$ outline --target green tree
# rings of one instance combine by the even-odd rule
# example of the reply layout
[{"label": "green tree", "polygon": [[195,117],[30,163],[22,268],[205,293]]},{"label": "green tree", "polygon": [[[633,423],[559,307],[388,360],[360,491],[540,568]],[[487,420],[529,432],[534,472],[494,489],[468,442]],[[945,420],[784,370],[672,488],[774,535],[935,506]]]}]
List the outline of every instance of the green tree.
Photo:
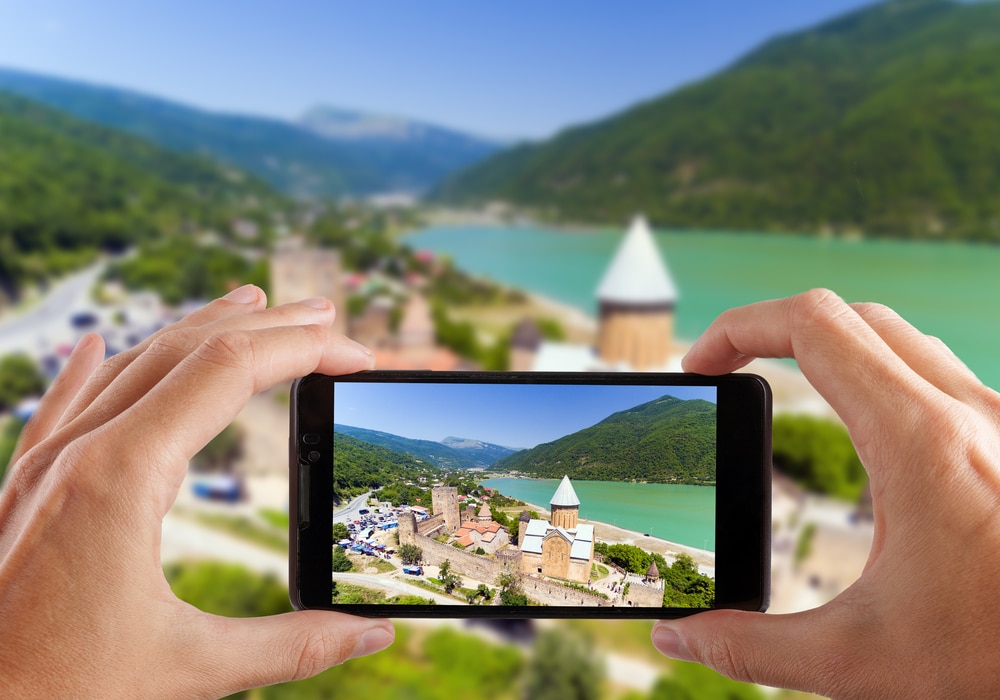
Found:
[{"label": "green tree", "polygon": [[206,612],[231,617],[249,617],[275,614],[291,610],[287,590],[274,576],[257,574],[240,565],[206,561],[207,562],[173,564],[164,567],[164,571],[174,593],[180,598]]},{"label": "green tree", "polygon": [[803,486],[810,490],[849,500],[857,500],[867,482],[867,475],[846,430],[842,425],[828,420],[805,415],[782,415],[774,418],[772,432],[774,466]]},{"label": "green tree", "polygon": [[562,629],[546,629],[540,633],[533,647],[526,673],[523,697],[529,700],[595,700],[602,696],[605,671],[602,661],[595,651],[591,640],[584,634],[567,634]]},{"label": "green tree", "polygon": [[44,391],[46,384],[45,378],[40,374],[34,361],[21,352],[0,357],[0,412],[7,411],[25,398],[32,396],[39,396]]},{"label": "green tree", "polygon": [[339,546],[334,546],[332,552],[332,571],[337,572],[345,572],[353,570],[353,565],[343,549]]},{"label": "green tree", "polygon": [[338,522],[333,524],[332,529],[332,537],[334,542],[338,542],[343,539],[346,539],[350,537],[350,532],[346,525],[343,523]]},{"label": "green tree", "polygon": [[504,571],[495,579],[495,584],[499,590],[501,605],[506,606],[524,606],[528,605],[528,598],[524,593],[521,584],[520,575],[518,574]]},{"label": "green tree", "polygon": [[449,560],[445,560],[439,567],[439,579],[446,593],[451,594],[455,588],[461,584],[461,578],[451,570],[451,564]]},{"label": "green tree", "polygon": [[400,545],[398,552],[401,560],[404,565],[415,565],[420,563],[422,559],[422,550],[417,546],[409,543]]}]

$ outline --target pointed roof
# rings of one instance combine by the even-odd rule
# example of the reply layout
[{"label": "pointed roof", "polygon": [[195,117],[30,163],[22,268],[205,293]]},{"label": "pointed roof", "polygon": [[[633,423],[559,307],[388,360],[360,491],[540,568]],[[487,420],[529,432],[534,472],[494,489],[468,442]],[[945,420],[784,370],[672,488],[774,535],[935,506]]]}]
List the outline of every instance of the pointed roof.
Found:
[{"label": "pointed roof", "polygon": [[607,269],[597,291],[597,299],[601,301],[635,304],[672,304],[676,302],[678,294],[665,262],[657,246],[650,229],[644,217],[638,214],[633,220],[611,263]]},{"label": "pointed roof", "polygon": [[478,513],[478,517],[492,517],[490,508],[489,508],[488,504],[484,502]]},{"label": "pointed roof", "polygon": [[651,563],[647,570],[646,574],[646,578],[651,579],[659,579],[659,572],[655,560],[651,562]]},{"label": "pointed roof", "polygon": [[567,474],[564,476],[552,498],[549,505],[556,506],[579,506],[580,502],[570,481]]}]

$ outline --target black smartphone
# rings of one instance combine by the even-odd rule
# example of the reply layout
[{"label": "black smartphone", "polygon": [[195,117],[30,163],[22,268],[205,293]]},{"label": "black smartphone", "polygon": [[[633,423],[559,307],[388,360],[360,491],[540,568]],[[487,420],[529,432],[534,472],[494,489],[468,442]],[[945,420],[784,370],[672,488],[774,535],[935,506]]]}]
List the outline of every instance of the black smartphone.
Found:
[{"label": "black smartphone", "polygon": [[762,377],[742,373],[716,377],[662,373],[538,373],[372,371],[336,377],[313,374],[295,381],[291,394],[290,597],[295,608],[335,609],[360,615],[395,617],[541,617],[664,618],[721,608],[764,611],[769,603],[770,573],[771,393]]}]

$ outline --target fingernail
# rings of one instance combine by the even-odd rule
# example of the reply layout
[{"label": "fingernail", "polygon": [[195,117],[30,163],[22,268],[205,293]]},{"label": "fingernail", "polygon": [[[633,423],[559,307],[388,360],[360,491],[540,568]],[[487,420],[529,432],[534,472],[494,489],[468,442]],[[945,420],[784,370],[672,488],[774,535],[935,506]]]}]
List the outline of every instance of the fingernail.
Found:
[{"label": "fingernail", "polygon": [[260,291],[254,284],[247,284],[231,291],[222,298],[235,303],[249,304],[258,300]]},{"label": "fingernail", "polygon": [[392,627],[387,628],[380,626],[369,629],[363,633],[350,657],[352,659],[372,654],[386,648],[392,644],[394,640],[394,631]]},{"label": "fingernail", "polygon": [[652,635],[652,640],[654,647],[664,655],[677,660],[686,661],[696,661],[683,639],[676,631],[671,628],[663,624],[655,626]]},{"label": "fingernail", "polygon": [[324,310],[330,307],[331,303],[329,300],[323,297],[315,297],[303,300],[299,303],[318,309]]}]

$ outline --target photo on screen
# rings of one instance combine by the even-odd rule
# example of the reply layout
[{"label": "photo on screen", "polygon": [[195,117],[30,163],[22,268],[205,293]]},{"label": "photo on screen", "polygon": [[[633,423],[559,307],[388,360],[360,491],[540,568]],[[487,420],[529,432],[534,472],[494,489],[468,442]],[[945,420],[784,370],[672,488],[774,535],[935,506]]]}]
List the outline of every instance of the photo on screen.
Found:
[{"label": "photo on screen", "polygon": [[715,596],[717,389],[713,386],[532,384],[396,383],[338,382],[334,391],[332,602],[339,603],[586,606],[712,608]]}]

